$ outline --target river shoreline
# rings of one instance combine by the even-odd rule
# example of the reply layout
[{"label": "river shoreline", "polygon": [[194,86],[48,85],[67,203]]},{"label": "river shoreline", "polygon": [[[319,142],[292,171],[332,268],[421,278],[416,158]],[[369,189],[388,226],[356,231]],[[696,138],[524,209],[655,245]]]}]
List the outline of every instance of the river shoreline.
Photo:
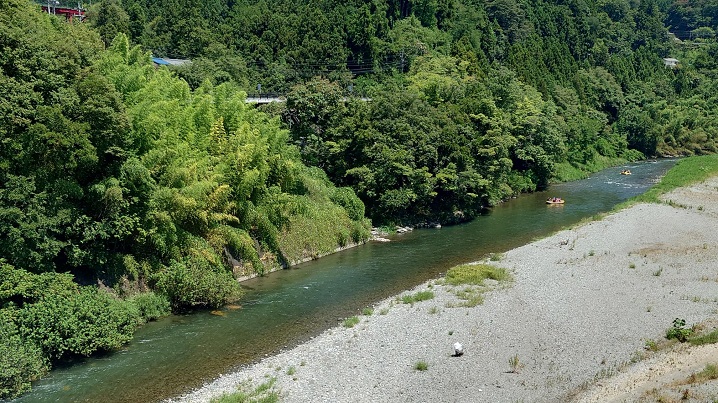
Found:
[{"label": "river shoreline", "polygon": [[[665,196],[670,204],[640,204],[507,252],[500,261],[491,263],[511,270],[515,280],[510,286],[485,293],[485,304],[470,308],[456,307],[459,302],[450,288],[430,280],[405,294],[431,289],[436,298],[413,304],[401,304],[395,296],[376,305],[371,315],[361,315],[359,324],[351,328],[336,326],[309,341],[233,373],[227,374],[191,393],[172,401],[204,402],[247,383],[257,385],[274,377],[283,402],[467,401],[636,401],[646,393],[637,373],[650,377],[651,371],[639,369],[648,361],[663,374],[681,366],[661,364],[660,356],[632,365],[645,350],[646,341],[662,339],[675,317],[684,318],[689,325],[717,320],[715,293],[717,275],[711,257],[718,254],[718,178],[714,178],[701,184],[679,189]],[[713,392],[704,385],[695,387],[696,402]],[[464,356],[451,357],[455,341],[464,344]],[[417,362],[427,363],[426,371],[415,370]],[[512,358],[519,362],[514,369],[510,364]],[[607,375],[619,374],[615,381]],[[667,388],[665,393],[680,393]]]}]

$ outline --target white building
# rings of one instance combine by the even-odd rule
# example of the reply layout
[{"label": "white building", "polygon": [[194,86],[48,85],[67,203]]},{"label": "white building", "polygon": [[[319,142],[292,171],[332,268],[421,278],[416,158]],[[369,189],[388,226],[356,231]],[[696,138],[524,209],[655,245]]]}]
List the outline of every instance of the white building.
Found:
[{"label": "white building", "polygon": [[663,58],[664,64],[666,67],[673,68],[677,67],[677,65],[679,61],[677,59],[673,58]]}]

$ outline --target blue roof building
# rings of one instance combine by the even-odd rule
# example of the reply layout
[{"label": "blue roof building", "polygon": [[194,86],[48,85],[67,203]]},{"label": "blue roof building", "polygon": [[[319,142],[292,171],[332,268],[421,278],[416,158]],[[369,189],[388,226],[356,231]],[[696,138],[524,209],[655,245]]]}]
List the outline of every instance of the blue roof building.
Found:
[{"label": "blue roof building", "polygon": [[152,57],[153,62],[157,65],[174,66],[179,66],[191,63],[191,61],[186,59],[176,59],[166,58]]}]

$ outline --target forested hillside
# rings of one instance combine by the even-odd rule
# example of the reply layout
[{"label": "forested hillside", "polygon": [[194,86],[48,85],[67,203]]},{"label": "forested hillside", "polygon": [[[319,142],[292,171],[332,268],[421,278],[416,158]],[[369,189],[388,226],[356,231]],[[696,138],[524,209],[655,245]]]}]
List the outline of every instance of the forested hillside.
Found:
[{"label": "forested hillside", "polygon": [[12,396],[29,388],[29,381],[41,375],[55,362],[115,349],[130,339],[137,324],[160,316],[197,307],[216,307],[238,298],[241,291],[236,278],[263,272],[308,257],[316,257],[353,242],[362,242],[369,237],[369,221],[364,218],[364,206],[351,189],[334,187],[321,170],[304,165],[278,118],[273,118],[244,103],[245,94],[233,83],[207,84],[194,90],[166,69],[155,69],[146,50],[132,44],[120,33],[105,51],[99,35],[87,24],[69,24],[42,13],[26,0],[11,0],[0,7],[0,397]]},{"label": "forested hillside", "polygon": [[[368,216],[376,223],[456,222],[474,216],[480,209],[518,193],[544,187],[549,181],[571,179],[627,159],[712,152],[716,151],[715,66],[718,49],[714,39],[718,11],[715,1],[675,2],[668,0],[538,1],[482,0],[297,1],[291,0],[201,1],[126,0],[102,2],[93,12],[104,17],[93,22],[108,44],[117,32],[126,32],[133,40],[158,55],[193,59],[193,63],[176,70],[193,88],[206,80],[215,84],[231,80],[249,92],[261,91],[288,94],[284,110],[273,109],[291,129],[292,141],[300,148],[304,163],[324,169],[335,184],[351,186],[366,204]],[[344,97],[357,94],[370,97],[372,102],[340,102]],[[678,58],[678,68],[667,68],[662,58]],[[669,30],[693,40],[680,42]]]},{"label": "forested hillside", "polygon": [[[375,225],[461,222],[513,195],[545,187],[550,181],[575,179],[612,164],[648,157],[716,152],[718,84],[718,2],[657,0],[317,0],[105,0],[88,4],[87,21],[70,23],[44,12],[29,0],[4,0],[0,10],[0,398],[17,395],[56,362],[115,349],[130,339],[137,324],[171,312],[220,305],[239,297],[238,277],[259,274],[369,238],[370,218]],[[245,103],[246,94],[259,91],[283,94],[287,102],[257,107]],[[149,55],[192,60],[180,67],[155,67]],[[667,67],[663,58],[677,58],[677,66]]]}]

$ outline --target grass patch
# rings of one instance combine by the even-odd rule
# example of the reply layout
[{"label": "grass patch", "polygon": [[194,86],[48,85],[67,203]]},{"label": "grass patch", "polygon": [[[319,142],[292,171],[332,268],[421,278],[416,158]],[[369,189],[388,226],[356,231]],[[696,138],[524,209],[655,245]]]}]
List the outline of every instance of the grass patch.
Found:
[{"label": "grass patch", "polygon": [[217,398],[211,400],[212,403],[274,403],[279,402],[279,392],[274,389],[275,378],[273,378],[268,381],[252,389],[251,384],[245,383],[239,386],[237,392],[230,393],[226,393]]},{"label": "grass patch", "polygon": [[454,294],[463,301],[459,306],[466,307],[472,307],[483,304],[484,300],[483,294],[483,290],[478,288],[472,287],[468,287],[458,290],[454,290]]},{"label": "grass patch", "polygon": [[645,345],[645,349],[649,351],[655,352],[659,350],[660,348],[659,344],[655,341],[653,340],[646,340]]},{"label": "grass patch", "polygon": [[419,361],[415,363],[414,368],[416,370],[420,371],[424,371],[428,370],[428,363],[425,361]]},{"label": "grass patch", "polygon": [[358,324],[360,321],[359,317],[357,316],[352,316],[352,317],[345,319],[343,323],[343,326],[347,328],[351,328]]},{"label": "grass patch", "polygon": [[703,383],[712,380],[718,379],[718,366],[714,364],[707,364],[705,368],[700,372],[691,375],[688,380],[688,383]]},{"label": "grass patch", "polygon": [[403,295],[401,298],[402,303],[407,304],[411,304],[422,301],[433,299],[435,296],[434,292],[430,291],[420,291],[414,294]]},{"label": "grass patch", "polygon": [[689,342],[693,345],[697,345],[712,344],[718,343],[718,329],[716,329],[711,332],[706,334],[700,335],[696,335],[689,338]]},{"label": "grass patch", "polygon": [[485,279],[490,279],[498,281],[506,281],[511,279],[511,276],[506,269],[484,264],[465,264],[450,268],[445,277],[446,283],[452,285],[460,285],[464,284],[475,285],[483,285]]},{"label": "grass patch", "polygon": [[374,311],[373,308],[371,308],[367,307],[362,310],[362,315],[366,316],[370,316],[372,315]]},{"label": "grass patch", "polygon": [[449,269],[444,279],[445,284],[455,286],[464,285],[468,286],[452,290],[454,294],[463,301],[459,306],[468,307],[473,307],[484,303],[483,292],[489,289],[484,285],[485,280],[489,279],[501,282],[509,281],[513,278],[506,269],[486,264],[464,264]]},{"label": "grass patch", "polygon": [[490,253],[489,260],[492,261],[500,261],[504,258],[504,254],[502,253],[492,253],[491,255]]}]

